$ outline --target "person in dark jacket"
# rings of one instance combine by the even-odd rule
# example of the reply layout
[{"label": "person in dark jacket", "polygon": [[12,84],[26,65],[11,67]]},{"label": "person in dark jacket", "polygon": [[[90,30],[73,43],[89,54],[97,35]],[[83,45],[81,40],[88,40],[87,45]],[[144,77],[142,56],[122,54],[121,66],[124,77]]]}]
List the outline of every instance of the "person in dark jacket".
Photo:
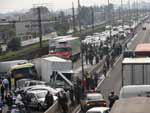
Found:
[{"label": "person in dark jacket", "polygon": [[71,103],[72,107],[74,104],[74,91],[73,86],[72,86],[69,91],[69,92]]},{"label": "person in dark jacket", "polygon": [[63,92],[62,100],[63,102],[62,106],[63,112],[64,113],[68,113],[68,100],[65,92]]},{"label": "person in dark jacket", "polygon": [[74,89],[75,93],[75,100],[77,104],[80,104],[81,93],[80,95],[81,91],[81,89],[79,85],[76,84],[75,87],[75,91]]},{"label": "person in dark jacket", "polygon": [[52,104],[53,106],[54,99],[52,94],[48,91],[45,97],[45,103],[47,104],[47,108],[49,108]]},{"label": "person in dark jacket", "polygon": [[1,85],[1,99],[3,102],[4,98],[4,90],[5,90],[3,85]]},{"label": "person in dark jacket", "polygon": [[10,92],[6,95],[5,100],[6,98],[6,103],[8,106],[8,108],[10,111],[13,104],[13,98],[11,92]]},{"label": "person in dark jacket", "polygon": [[9,75],[8,78],[7,78],[9,82],[9,90],[11,90],[11,77]]},{"label": "person in dark jacket", "polygon": [[112,91],[109,96],[108,98],[109,102],[109,108],[111,109],[116,100],[118,100],[120,98],[116,95],[115,95],[113,91]]}]

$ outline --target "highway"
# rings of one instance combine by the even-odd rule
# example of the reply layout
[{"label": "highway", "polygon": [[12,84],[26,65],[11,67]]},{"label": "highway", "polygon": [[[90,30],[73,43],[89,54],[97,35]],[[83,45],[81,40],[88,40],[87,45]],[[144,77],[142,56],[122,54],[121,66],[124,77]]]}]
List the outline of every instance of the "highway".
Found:
[{"label": "highway", "polygon": [[[98,89],[100,89],[102,94],[103,94],[104,98],[106,99],[108,104],[109,104],[108,101],[108,96],[111,91],[113,91],[117,94],[119,94],[119,92],[121,88],[121,65],[122,59],[123,61],[122,54],[117,60],[114,65],[113,69],[110,69],[107,74],[107,77],[99,84],[98,85]],[[142,27],[139,27],[137,33],[131,40],[128,44],[128,48],[132,50],[134,50],[137,44],[142,43],[149,43],[150,41],[150,25],[149,23],[145,23],[144,26],[146,26],[147,29],[146,30],[142,30]],[[79,112],[82,113],[81,111],[76,112],[79,113]]]}]

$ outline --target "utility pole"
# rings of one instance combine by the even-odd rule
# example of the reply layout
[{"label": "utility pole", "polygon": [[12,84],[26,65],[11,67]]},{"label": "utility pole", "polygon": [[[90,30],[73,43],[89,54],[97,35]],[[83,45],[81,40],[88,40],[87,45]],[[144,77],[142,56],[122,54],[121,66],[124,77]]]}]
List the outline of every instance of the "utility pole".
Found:
[{"label": "utility pole", "polygon": [[123,7],[123,0],[121,0],[121,9],[122,21],[122,28],[124,28],[124,15],[123,12],[124,14]]},{"label": "utility pole", "polygon": [[92,21],[92,31],[94,34],[94,26],[95,28],[94,23],[94,11],[93,7],[91,7],[91,11]]},{"label": "utility pole", "polygon": [[139,19],[139,11],[138,0],[136,0],[137,8],[137,23]]},{"label": "utility pole", "polygon": [[72,11],[73,17],[72,15],[73,21],[73,25],[74,35],[75,33],[75,14],[74,7],[74,3],[72,1]]},{"label": "utility pole", "polygon": [[38,15],[38,22],[39,32],[40,44],[40,48],[42,48],[42,30],[41,26],[42,28],[41,21],[41,14],[40,7],[37,7]]},{"label": "utility pole", "polygon": [[107,11],[108,15],[108,22],[110,26],[109,30],[110,29],[109,33],[110,37],[109,35],[110,39],[110,43],[112,43],[111,34],[111,22],[110,9],[110,4],[109,0],[108,1],[108,13]]},{"label": "utility pole", "polygon": [[83,55],[83,47],[81,33],[81,28],[80,15],[80,8],[81,10],[80,4],[80,0],[78,0],[78,15],[79,29],[80,40],[81,46],[80,45],[81,53],[81,59],[82,73],[82,81],[84,78],[84,68]]},{"label": "utility pole", "polygon": [[129,22],[130,22],[129,26],[131,27],[131,9],[130,4],[130,0],[128,0],[129,10]]},{"label": "utility pole", "polygon": [[[80,18],[81,20],[80,14],[81,8],[80,4],[80,0],[78,0],[78,16],[79,28],[80,35],[81,35],[81,21]],[[80,38],[81,38],[82,37],[80,37]]]}]

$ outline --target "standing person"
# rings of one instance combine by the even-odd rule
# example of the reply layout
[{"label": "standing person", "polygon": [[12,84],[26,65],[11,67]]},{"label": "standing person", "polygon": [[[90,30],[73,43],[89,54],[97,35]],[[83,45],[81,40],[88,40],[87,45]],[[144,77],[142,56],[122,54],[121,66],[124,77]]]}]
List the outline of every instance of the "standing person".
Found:
[{"label": "standing person", "polygon": [[86,71],[85,75],[86,79],[86,89],[89,90],[91,85],[91,78],[90,74]]},{"label": "standing person", "polygon": [[62,98],[63,96],[62,91],[57,94],[58,98],[58,102],[61,110],[62,108],[63,102]]},{"label": "standing person", "polygon": [[68,113],[68,100],[65,92],[63,92],[62,100],[63,104],[62,105],[63,113]]},{"label": "standing person", "polygon": [[8,78],[7,77],[9,84],[9,90],[11,90],[11,77],[9,75]]},{"label": "standing person", "polygon": [[10,92],[6,95],[5,100],[6,98],[6,103],[8,106],[8,108],[10,111],[13,104],[13,98],[11,92]]},{"label": "standing person", "polygon": [[52,94],[48,91],[45,97],[45,103],[47,104],[47,108],[49,108],[52,104],[53,106],[54,99]]},{"label": "standing person", "polygon": [[71,102],[71,106],[75,105],[74,104],[74,90],[72,85],[69,91],[69,94]]},{"label": "standing person", "polygon": [[1,85],[1,99],[3,102],[4,98],[4,87],[5,86]]},{"label": "standing person", "polygon": [[120,99],[119,98],[116,94],[115,96],[115,93],[112,91],[109,96],[108,98],[109,102],[109,108],[111,109],[116,100]]},{"label": "standing person", "polygon": [[4,87],[5,92],[5,96],[7,96],[8,91],[9,83],[8,79],[4,78],[6,79],[3,79],[2,84]]},{"label": "standing person", "polygon": [[96,88],[98,81],[98,75],[96,71],[94,74],[94,85]]},{"label": "standing person", "polygon": [[76,104],[80,104],[80,97],[81,99],[80,90],[81,92],[79,85],[76,84],[75,87],[75,91],[74,89],[75,93],[75,101],[78,103]]},{"label": "standing person", "polygon": [[110,66],[109,67],[110,63],[110,58],[109,53],[106,57],[106,61],[107,69],[108,70]]},{"label": "standing person", "polygon": [[31,101],[31,97],[26,93],[28,92],[25,92],[21,94],[22,100],[24,104],[25,108],[27,111],[27,113],[31,113],[29,106],[29,105]]},{"label": "standing person", "polygon": [[103,69],[103,73],[106,78],[107,71],[106,66],[106,64],[104,64]]}]

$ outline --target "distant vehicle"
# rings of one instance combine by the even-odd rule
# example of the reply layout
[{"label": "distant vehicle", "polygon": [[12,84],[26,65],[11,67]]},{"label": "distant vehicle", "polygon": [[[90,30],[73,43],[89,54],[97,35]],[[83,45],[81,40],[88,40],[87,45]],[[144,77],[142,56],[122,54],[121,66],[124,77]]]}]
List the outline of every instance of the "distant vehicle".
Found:
[{"label": "distant vehicle", "polygon": [[71,43],[70,42],[74,40],[78,40],[78,37],[73,37],[70,35],[66,36],[60,36],[49,40],[49,54],[52,55],[58,56],[66,59],[71,59],[73,53],[74,54],[75,54],[77,50],[73,48]]},{"label": "distant vehicle", "polygon": [[126,38],[126,34],[123,29],[119,29],[119,31],[118,35],[120,39],[122,39]]},{"label": "distant vehicle", "polygon": [[107,107],[94,107],[90,109],[85,113],[109,113],[110,109]]},{"label": "distant vehicle", "polygon": [[86,111],[91,108],[94,107],[106,107],[106,102],[103,97],[101,93],[87,93],[84,99],[82,100],[81,101],[81,109],[82,111]]},{"label": "distant vehicle", "polygon": [[[29,101],[29,106],[32,107],[36,108],[40,110],[44,110],[46,107],[46,105],[44,101],[45,101],[45,97],[47,93],[47,90],[37,90],[35,91],[27,91],[27,95],[30,97],[31,101],[30,103]],[[57,99],[57,97],[55,96],[53,96],[55,102]]]}]

